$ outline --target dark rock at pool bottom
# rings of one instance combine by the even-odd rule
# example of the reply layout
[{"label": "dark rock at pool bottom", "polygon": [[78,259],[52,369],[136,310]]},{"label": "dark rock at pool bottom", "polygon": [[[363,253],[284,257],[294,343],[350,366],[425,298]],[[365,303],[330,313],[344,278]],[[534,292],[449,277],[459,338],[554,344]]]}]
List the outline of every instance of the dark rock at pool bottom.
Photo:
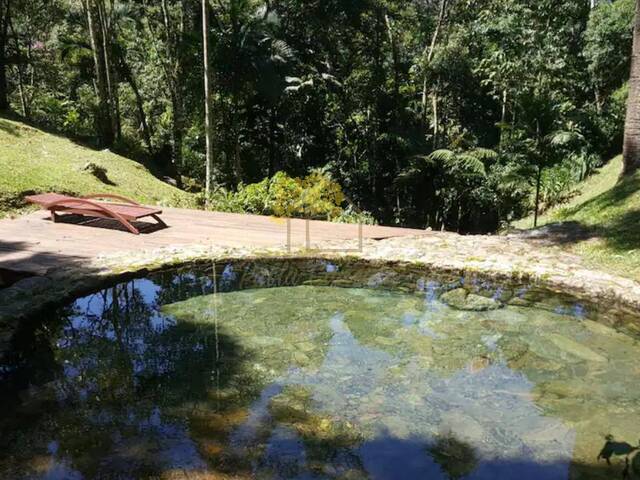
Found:
[{"label": "dark rock at pool bottom", "polygon": [[444,303],[453,308],[465,311],[484,311],[495,310],[503,307],[503,304],[497,300],[483,296],[470,293],[465,288],[459,288],[443,293],[439,299]]}]

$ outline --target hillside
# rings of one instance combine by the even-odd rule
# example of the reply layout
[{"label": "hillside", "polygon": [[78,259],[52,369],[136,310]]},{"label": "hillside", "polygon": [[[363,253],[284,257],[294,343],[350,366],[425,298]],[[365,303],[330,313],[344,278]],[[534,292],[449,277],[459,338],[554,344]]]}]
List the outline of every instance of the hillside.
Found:
[{"label": "hillside", "polygon": [[[568,250],[582,255],[588,264],[625,276],[640,280],[640,172],[631,177],[618,181],[622,166],[622,157],[617,157],[606,165],[595,175],[586,180],[580,187],[580,194],[566,204],[542,216],[539,231],[551,231],[556,238],[555,243]],[[515,227],[526,228],[531,226],[531,219],[526,219],[517,223]],[[564,225],[551,227],[547,224],[564,222]]]},{"label": "hillside", "polygon": [[155,178],[143,165],[108,151],[97,151],[81,146],[66,138],[48,133],[16,121],[0,117],[0,217],[8,215],[24,207],[23,197],[28,193],[53,191],[77,195],[93,193],[113,193],[122,195],[147,204],[155,204],[167,206],[188,206],[194,204],[193,196]]},{"label": "hillside", "polygon": [[[553,208],[541,215],[538,221],[538,226],[543,226],[547,224],[562,221],[566,211],[576,208],[615,187],[622,171],[622,157],[620,156],[614,158],[580,184],[577,190],[577,194],[571,198],[568,202]],[[532,214],[527,217],[513,222],[512,226],[519,229],[525,229],[532,228],[534,218]]]}]

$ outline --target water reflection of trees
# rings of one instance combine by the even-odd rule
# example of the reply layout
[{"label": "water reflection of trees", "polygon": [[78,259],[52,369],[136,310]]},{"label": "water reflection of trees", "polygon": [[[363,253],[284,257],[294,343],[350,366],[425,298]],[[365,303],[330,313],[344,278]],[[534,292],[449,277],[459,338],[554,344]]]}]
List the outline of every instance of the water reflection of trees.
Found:
[{"label": "water reflection of trees", "polygon": [[[8,431],[2,445],[27,462],[35,455],[46,453],[47,442],[56,439],[59,455],[71,458],[75,467],[87,475],[95,474],[94,468],[125,436],[139,436],[142,424],[184,421],[171,416],[171,412],[180,410],[183,406],[215,398],[215,391],[225,388],[238,366],[248,359],[232,338],[213,323],[192,324],[187,321],[176,322],[162,317],[157,310],[158,305],[205,293],[212,287],[206,276],[164,273],[153,281],[137,280],[114,286],[78,301],[43,318],[20,336],[6,366],[2,402],[10,414],[2,419],[3,431]],[[32,445],[22,452],[12,450],[16,445]],[[46,397],[48,408],[43,408],[42,402]]]},{"label": "water reflection of trees", "polygon": [[207,390],[214,386],[212,375],[196,375],[200,372],[222,372],[215,380],[219,383],[228,380],[233,362],[225,361],[223,366],[219,359],[236,358],[233,341],[221,332],[216,332],[213,325],[203,324],[193,325],[183,321],[177,324],[161,318],[136,287],[134,281],[100,293],[102,309],[100,313],[91,312],[80,314],[76,311],[66,317],[57,356],[58,362],[65,365],[65,388],[77,391],[72,397],[100,392],[101,403],[108,399],[121,404],[143,399],[160,404],[173,404],[183,399],[195,400],[206,397]]}]

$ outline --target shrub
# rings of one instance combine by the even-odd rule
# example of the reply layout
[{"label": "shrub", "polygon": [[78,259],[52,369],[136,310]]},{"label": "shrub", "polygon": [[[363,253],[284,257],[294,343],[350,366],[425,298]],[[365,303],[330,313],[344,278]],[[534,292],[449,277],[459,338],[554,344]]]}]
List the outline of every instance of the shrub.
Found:
[{"label": "shrub", "polygon": [[339,223],[357,224],[372,225],[376,225],[377,221],[370,212],[364,211],[357,211],[353,206],[349,205],[346,209],[343,210],[341,214],[337,216],[332,218],[331,221]]},{"label": "shrub", "polygon": [[97,179],[103,183],[110,185],[114,185],[114,183],[109,180],[107,173],[107,169],[102,166],[92,162],[88,162],[82,167],[82,171],[86,172],[92,175]]},{"label": "shrub", "polygon": [[221,188],[216,190],[211,196],[210,205],[215,210],[238,213],[249,213],[266,215],[333,220],[351,223],[356,223],[360,222],[370,224],[375,222],[372,216],[368,213],[357,213],[350,206],[345,210],[342,206],[346,200],[341,187],[325,170],[313,170],[309,175],[303,178],[297,178],[291,177],[284,172],[279,172],[270,178],[266,178],[260,182],[248,185],[240,184],[236,193]]}]

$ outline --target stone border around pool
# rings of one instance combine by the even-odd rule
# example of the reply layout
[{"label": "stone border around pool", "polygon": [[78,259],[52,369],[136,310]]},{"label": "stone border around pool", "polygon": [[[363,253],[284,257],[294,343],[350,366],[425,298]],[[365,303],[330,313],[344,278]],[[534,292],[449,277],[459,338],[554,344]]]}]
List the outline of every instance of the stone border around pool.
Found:
[{"label": "stone border around pool", "polygon": [[48,271],[44,276],[28,277],[0,291],[0,357],[10,348],[12,336],[24,320],[35,317],[50,309],[119,281],[137,277],[161,270],[209,262],[224,262],[262,260],[328,260],[362,262],[381,267],[407,267],[424,269],[425,275],[434,274],[456,275],[462,277],[470,275],[493,281],[504,282],[527,283],[590,302],[640,319],[640,284],[632,280],[584,268],[577,263],[574,257],[531,245],[524,241],[493,237],[463,237],[452,234],[439,234],[425,237],[405,237],[378,241],[367,240],[361,253],[335,251],[337,248],[350,249],[357,244],[349,242],[329,242],[321,249],[306,251],[299,250],[288,253],[282,249],[245,249],[198,245],[163,248],[159,250],[131,252],[97,258],[87,264],[74,263],[69,266]]}]

